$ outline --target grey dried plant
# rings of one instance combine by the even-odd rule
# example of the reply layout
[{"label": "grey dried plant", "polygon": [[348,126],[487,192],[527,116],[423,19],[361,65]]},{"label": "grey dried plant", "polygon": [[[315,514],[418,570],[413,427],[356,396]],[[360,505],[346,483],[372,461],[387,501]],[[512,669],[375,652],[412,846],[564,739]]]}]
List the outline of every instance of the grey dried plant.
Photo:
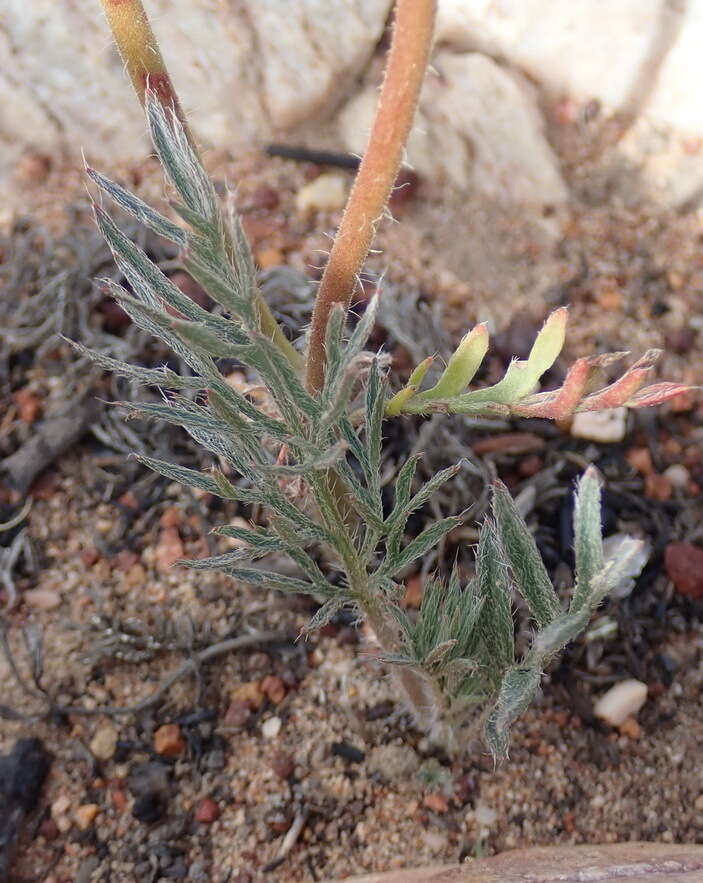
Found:
[{"label": "grey dried plant", "polygon": [[[140,461],[159,474],[222,498],[263,507],[265,524],[219,526],[216,532],[237,541],[236,549],[214,557],[181,562],[192,569],[218,571],[261,588],[311,595],[322,604],[306,630],[316,629],[347,607],[370,625],[419,725],[451,751],[461,751],[479,730],[496,759],[507,756],[509,727],[537,692],[544,670],[564,646],[586,627],[593,609],[641,566],[640,543],[627,538],[605,559],[601,537],[599,477],[591,467],[577,483],[575,511],[575,583],[568,608],[561,605],[530,532],[503,483],[494,482],[491,512],[482,527],[476,553],[476,576],[462,587],[456,569],[447,583],[430,578],[416,619],[399,605],[404,589],[400,576],[462,523],[465,513],[433,522],[417,536],[407,537],[407,519],[458,473],[459,465],[442,470],[419,488],[415,482],[418,457],[409,457],[396,476],[393,507],[385,508],[380,483],[384,420],[434,412],[562,418],[580,410],[656,404],[684,389],[671,383],[640,389],[658,354],[650,351],[617,381],[598,393],[592,388],[609,356],[578,359],[559,390],[538,393],[539,381],[563,348],[567,315],[564,309],[549,316],[527,360],[513,362],[496,386],[466,391],[488,349],[488,331],[480,324],[464,338],[433,388],[421,389],[431,358],[418,365],[405,388],[391,396],[382,360],[366,349],[376,314],[377,296],[370,301],[353,330],[347,332],[347,318],[359,271],[396,176],[430,52],[435,2],[399,0],[386,76],[371,139],[319,290],[309,338],[290,344],[277,325],[258,288],[254,262],[231,199],[222,206],[187,128],[140,2],[103,0],[113,31],[144,105],[154,147],[177,198],[171,205],[180,222],[174,222],[98,172],[88,168],[89,176],[118,206],[179,247],[183,266],[219,306],[209,313],[181,292],[97,205],[94,214],[130,289],[109,282],[111,292],[136,325],[165,341],[190,369],[189,374],[125,364],[96,352],[91,355],[103,368],[162,391],[162,402],[124,405],[128,410],[179,425],[215,457],[216,466],[200,471],[141,456]],[[219,369],[219,359],[237,360],[256,375],[267,396],[255,398],[229,384]],[[512,610],[516,593],[526,601],[535,629],[525,655],[516,656]],[[287,555],[297,567],[296,576],[264,567],[269,554]]]}]

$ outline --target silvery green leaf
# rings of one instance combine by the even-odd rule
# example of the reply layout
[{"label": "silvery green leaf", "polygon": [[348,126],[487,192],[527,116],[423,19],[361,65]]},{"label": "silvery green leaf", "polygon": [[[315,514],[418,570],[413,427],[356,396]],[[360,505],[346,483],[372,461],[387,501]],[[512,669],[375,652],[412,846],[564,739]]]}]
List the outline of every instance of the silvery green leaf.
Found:
[{"label": "silvery green leaf", "polygon": [[184,467],[154,458],[136,455],[136,459],[150,469],[171,480],[206,491],[214,495],[231,499],[239,499],[239,496],[235,496],[239,491],[230,484],[231,491],[224,489],[218,484],[213,476]]},{"label": "silvery green leaf", "polygon": [[611,549],[610,555],[605,561],[603,568],[592,578],[592,589],[590,599],[591,606],[595,607],[610,593],[628,589],[630,583],[641,571],[647,560],[646,546],[643,541],[623,534],[622,538],[617,544],[615,549]]},{"label": "silvery green leaf", "polygon": [[217,201],[214,189],[197,156],[188,141],[187,136],[175,112],[171,109],[164,108],[153,93],[147,93],[146,108],[153,143],[166,173],[185,204],[192,210],[207,220],[213,220],[217,214]]},{"label": "silvery green leaf", "polygon": [[325,379],[321,396],[323,409],[333,398],[339,381],[344,371],[344,365],[341,341],[346,315],[344,309],[341,304],[335,304],[330,312],[325,335],[325,346],[326,364]]},{"label": "silvery green leaf", "polygon": [[252,331],[251,336],[254,345],[252,353],[249,357],[250,363],[265,379],[270,392],[283,415],[289,414],[294,426],[299,422],[291,413],[291,405],[301,414],[318,421],[321,415],[320,404],[305,389],[289,362],[278,347],[263,334]]},{"label": "silvery green leaf", "polygon": [[333,593],[333,587],[328,584],[324,587],[302,580],[273,572],[266,571],[234,565],[230,565],[217,570],[243,582],[289,593],[316,594],[329,594]]},{"label": "silvery green leaf", "polygon": [[301,568],[303,572],[313,584],[327,587],[327,580],[318,565],[303,547],[304,539],[299,531],[293,528],[287,519],[273,518],[272,525],[284,542],[286,554]]},{"label": "silvery green leaf", "polygon": [[129,214],[157,234],[182,247],[186,245],[186,234],[182,229],[159,213],[133,194],[115,182],[91,168],[86,168],[87,175],[115,202]]},{"label": "silvery green leaf", "polygon": [[600,482],[595,468],[590,466],[579,481],[575,497],[574,522],[574,542],[576,573],[576,583],[569,611],[576,611],[584,607],[590,607],[590,598],[593,577],[602,569],[604,562],[603,544],[601,530]]},{"label": "silvery green leaf", "polygon": [[268,481],[260,489],[260,501],[292,525],[295,531],[299,533],[299,537],[312,538],[320,542],[327,543],[334,547],[334,541],[330,533],[322,526],[318,524],[293,504],[278,487]]},{"label": "silvery green leaf", "polygon": [[370,484],[370,488],[375,495],[380,495],[380,468],[382,429],[382,425],[384,413],[384,398],[383,385],[377,361],[374,359],[371,364],[367,383],[365,411],[366,445],[370,473],[368,477]]},{"label": "silvery green leaf", "polygon": [[195,559],[179,559],[176,563],[187,567],[194,570],[200,570],[219,571],[226,572],[226,568],[233,565],[237,566],[243,561],[253,561],[270,553],[268,549],[250,547],[248,548],[243,546],[220,555],[210,557]]},{"label": "silvery green leaf", "polygon": [[154,386],[166,389],[188,389],[195,390],[207,388],[207,381],[202,377],[180,375],[165,367],[151,369],[123,362],[108,356],[101,352],[89,349],[78,343],[69,341],[72,346],[83,355],[90,359],[106,371],[146,386]]},{"label": "silvery green leaf", "polygon": [[[628,596],[634,587],[636,579],[640,574],[649,559],[651,552],[651,546],[647,539],[640,540],[623,533],[617,533],[607,537],[603,541],[603,555],[606,562],[610,560],[618,560],[623,553],[623,548],[631,566],[623,571],[621,579],[615,583],[608,593],[610,597],[621,599]],[[639,553],[627,555],[628,546],[623,544],[633,540],[640,543]]]},{"label": "silvery green leaf", "polygon": [[525,523],[503,482],[495,481],[493,487],[493,508],[498,538],[514,577],[517,588],[525,599],[533,616],[540,627],[547,625],[561,613],[561,607],[533,538],[530,534]]},{"label": "silvery green leaf", "polygon": [[366,484],[372,497],[377,517],[382,520],[383,516],[382,503],[380,493],[374,486],[372,467],[366,445],[361,441],[348,417],[342,416],[339,422],[339,429],[344,439],[348,444],[350,453],[358,462],[362,470]]},{"label": "silvery green leaf", "polygon": [[428,671],[435,669],[440,669],[447,660],[448,655],[453,651],[457,644],[457,639],[451,638],[440,643],[433,647],[423,660],[421,665]]},{"label": "silvery green leaf", "polygon": [[170,326],[175,334],[191,348],[208,356],[216,358],[239,358],[243,348],[241,344],[237,344],[226,340],[203,323],[171,318]]},{"label": "silvery green leaf", "polygon": [[349,606],[350,602],[348,598],[342,597],[333,597],[326,601],[313,616],[310,621],[302,630],[302,634],[306,635],[310,635],[319,629],[329,624],[340,612],[345,606]]},{"label": "silvery green leaf", "polygon": [[374,327],[378,310],[379,298],[378,293],[375,293],[368,302],[365,309],[354,330],[350,338],[346,348],[346,354],[347,358],[351,358],[357,355],[363,350]]},{"label": "silvery green leaf", "polygon": [[154,307],[133,297],[124,289],[110,280],[103,280],[103,284],[136,325],[156,337],[162,340],[197,373],[204,376],[208,374],[208,360],[185,345],[173,331],[171,325],[172,318],[158,307]]},{"label": "silvery green leaf", "polygon": [[416,471],[418,463],[422,456],[421,454],[415,454],[408,457],[398,473],[395,484],[395,498],[394,507],[387,520],[388,524],[394,524],[405,515],[411,495],[413,481]]},{"label": "silvery green leaf", "polygon": [[344,370],[333,389],[329,389],[330,397],[322,399],[321,403],[324,409],[318,424],[317,436],[321,436],[331,428],[336,426],[349,409],[349,404],[353,389],[358,380],[358,362],[354,359]]},{"label": "silvery green leaf", "polygon": [[591,613],[590,607],[583,606],[574,611],[570,611],[559,616],[535,635],[529,655],[529,660],[544,669],[555,655],[580,634],[588,625]]},{"label": "silvery green leaf", "polygon": [[234,315],[252,322],[253,316],[250,306],[230,268],[218,262],[207,260],[202,250],[196,250],[194,246],[195,237],[191,236],[189,240],[189,250],[186,254],[183,263],[184,267],[193,278],[208,294],[212,299]]},{"label": "silvery green leaf", "polygon": [[346,442],[339,442],[327,450],[293,465],[268,465],[264,467],[265,473],[273,475],[291,476],[300,475],[305,476],[312,472],[318,472],[325,471],[335,466],[346,453],[347,447]]},{"label": "silvery green leaf", "polygon": [[461,462],[439,471],[421,487],[419,491],[411,498],[406,508],[408,515],[416,511],[428,502],[440,487],[455,476],[463,466]]},{"label": "silvery green leaf", "polygon": [[428,527],[409,543],[396,555],[386,560],[380,569],[381,575],[390,576],[400,571],[433,548],[452,530],[462,523],[462,518],[455,516],[439,520]]},{"label": "silvery green leaf", "polygon": [[259,410],[243,395],[231,386],[219,375],[209,377],[208,383],[210,404],[213,409],[222,419],[226,419],[233,413],[240,412],[252,421],[257,430],[267,434],[278,441],[285,443],[291,442],[291,436],[285,424]]},{"label": "silvery green leaf", "polygon": [[[166,303],[187,318],[197,321],[209,321],[217,322],[217,320],[174,285],[148,257],[145,252],[129,239],[114,223],[108,215],[96,206],[95,211],[96,220],[100,230],[113,253],[115,260],[136,293],[144,302],[155,308],[160,308]],[[225,320],[219,320],[223,325]]]},{"label": "silvery green leaf", "polygon": [[484,738],[493,756],[498,760],[508,758],[509,729],[513,722],[526,710],[539,687],[541,678],[541,671],[533,669],[514,668],[506,673],[494,708],[487,719],[484,729]]},{"label": "silvery green leaf", "polygon": [[285,547],[282,539],[274,534],[259,528],[243,528],[233,525],[224,525],[214,529],[213,533],[231,538],[239,541],[252,548],[267,554],[271,552],[282,551]]},{"label": "silvery green leaf", "polygon": [[194,211],[182,203],[176,200],[171,200],[170,204],[176,213],[199,234],[203,236],[209,236],[212,231],[212,222],[206,219],[199,213]]},{"label": "silvery green leaf", "polygon": [[503,552],[495,534],[495,528],[490,521],[486,519],[481,529],[476,558],[479,594],[483,601],[482,609],[478,625],[491,665],[491,670],[500,673],[514,663],[514,628],[513,624],[510,591],[510,584],[507,564],[503,559]]},{"label": "silvery green leaf", "polygon": [[348,463],[342,460],[337,465],[337,469],[342,479],[349,489],[348,501],[352,508],[375,530],[381,532],[385,531],[383,520],[379,516],[376,501],[370,491],[361,484]]}]

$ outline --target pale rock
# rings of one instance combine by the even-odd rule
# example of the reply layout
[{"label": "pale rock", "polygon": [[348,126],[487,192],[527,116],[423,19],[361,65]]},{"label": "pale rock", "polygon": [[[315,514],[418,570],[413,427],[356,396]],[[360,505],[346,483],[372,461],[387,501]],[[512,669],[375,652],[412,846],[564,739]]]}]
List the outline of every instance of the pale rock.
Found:
[{"label": "pale rock", "polygon": [[261,730],[263,736],[267,739],[273,739],[277,737],[280,732],[282,725],[281,718],[275,716],[265,720],[262,725]]},{"label": "pale rock", "polygon": [[67,795],[63,794],[58,797],[51,805],[51,816],[57,827],[61,833],[67,833],[70,829],[72,824],[68,812],[71,806],[71,800]]},{"label": "pale rock", "polygon": [[647,695],[647,685],[640,681],[632,679],[616,683],[594,705],[594,715],[614,727],[621,725],[626,719],[637,714],[646,701]]},{"label": "pale rock", "polygon": [[367,763],[370,772],[379,774],[390,781],[406,781],[415,775],[420,765],[420,759],[417,753],[411,746],[402,744],[388,744],[374,747],[370,752]]},{"label": "pale rock", "polygon": [[[523,70],[554,94],[567,94],[581,100],[597,98],[609,109],[619,109],[626,103],[643,74],[659,33],[663,16],[661,0],[622,0],[608,5],[606,22],[600,0],[501,0],[439,0],[436,37],[438,43],[446,43],[457,49],[480,51],[505,60]],[[608,58],[618,63],[604,63]]]},{"label": "pale rock", "polygon": [[[621,0],[608,6],[607,26],[602,25],[602,0],[501,0],[500,4],[479,0],[440,0],[436,36],[439,43],[466,50],[478,49],[528,73],[551,98],[566,96],[583,103],[596,98],[607,115],[618,114],[625,137],[620,137],[613,159],[625,159],[637,167],[636,186],[666,205],[678,206],[698,196],[703,180],[703,107],[690,83],[699,81],[702,69],[700,47],[703,40],[703,2],[670,3],[659,0]],[[620,187],[627,188],[627,176],[617,175]],[[609,57],[618,63],[603,64]]]},{"label": "pale rock", "polygon": [[98,760],[105,761],[110,759],[114,756],[118,739],[118,734],[116,729],[110,724],[105,724],[97,730],[90,743],[90,751]]},{"label": "pale rock", "polygon": [[62,794],[52,803],[50,809],[52,818],[55,820],[60,816],[66,815],[71,806],[71,800],[67,795]]},{"label": "pale rock", "polygon": [[575,414],[571,426],[571,436],[601,443],[614,443],[622,441],[626,435],[627,417],[627,408],[619,407],[600,411],[580,412]]},{"label": "pale rock", "polygon": [[86,831],[91,828],[100,811],[100,806],[96,804],[85,804],[78,807],[74,814],[75,821],[78,828],[82,831]]},{"label": "pale rock", "polygon": [[[434,180],[445,179],[461,190],[471,188],[498,198],[544,204],[562,203],[568,195],[556,158],[544,134],[544,126],[533,87],[519,73],[508,71],[486,56],[475,53],[456,53],[445,50],[436,54],[423,89],[419,108],[407,148],[406,161],[421,175]],[[347,149],[354,153],[364,153],[378,97],[376,87],[369,86],[346,105],[339,115],[340,134]]]},{"label": "pale rock", "polygon": [[338,174],[328,173],[323,173],[302,187],[296,195],[296,206],[299,211],[304,214],[316,211],[333,211],[343,208],[347,198],[347,179]]},{"label": "pale rock", "polygon": [[474,813],[476,821],[479,825],[486,827],[492,826],[497,821],[497,812],[481,802],[476,805]]},{"label": "pale rock", "polygon": [[689,484],[691,477],[689,470],[681,464],[673,464],[663,471],[663,476],[671,482],[672,486],[678,489],[685,489]]},{"label": "pale rock", "polygon": [[[151,0],[147,10],[177,88],[197,135],[215,145],[241,148],[276,131],[330,111],[367,63],[385,26],[392,0],[308,0],[282,5],[280,0],[244,0],[237,4],[206,0]],[[75,160],[83,147],[89,159],[102,165],[143,159],[148,149],[144,122],[98,2],[76,3],[71,0],[6,0],[0,20],[0,135],[4,144],[0,157],[0,177],[11,177],[18,160],[30,149]]]},{"label": "pale rock", "polygon": [[22,598],[27,605],[38,610],[51,611],[59,607],[62,599],[58,592],[49,589],[38,588],[25,591],[22,595]]}]

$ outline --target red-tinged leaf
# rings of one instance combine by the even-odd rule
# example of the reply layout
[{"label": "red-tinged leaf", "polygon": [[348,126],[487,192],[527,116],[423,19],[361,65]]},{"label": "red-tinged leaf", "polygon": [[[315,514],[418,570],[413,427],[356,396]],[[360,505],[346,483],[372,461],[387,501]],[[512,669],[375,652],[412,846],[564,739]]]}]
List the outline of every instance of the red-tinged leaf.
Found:
[{"label": "red-tinged leaf", "polygon": [[561,388],[557,390],[538,394],[525,399],[511,407],[511,411],[518,415],[528,417],[540,417],[549,419],[560,420],[570,415],[582,397],[591,372],[591,358],[581,358],[576,361],[569,371]]},{"label": "red-tinged leaf", "polygon": [[591,386],[594,376],[603,368],[627,355],[624,351],[579,358],[569,370],[561,388],[527,397],[513,406],[511,411],[520,416],[562,420],[570,416]]},{"label": "red-tinged leaf", "polygon": [[589,396],[578,405],[575,410],[579,412],[610,409],[624,405],[642,386],[649,372],[661,355],[661,350],[651,349],[642,357],[620,378],[612,384],[596,393]]},{"label": "red-tinged leaf", "polygon": [[698,390],[701,387],[690,386],[674,383],[663,382],[645,387],[633,396],[625,403],[627,407],[634,408],[656,406],[680,394]]}]

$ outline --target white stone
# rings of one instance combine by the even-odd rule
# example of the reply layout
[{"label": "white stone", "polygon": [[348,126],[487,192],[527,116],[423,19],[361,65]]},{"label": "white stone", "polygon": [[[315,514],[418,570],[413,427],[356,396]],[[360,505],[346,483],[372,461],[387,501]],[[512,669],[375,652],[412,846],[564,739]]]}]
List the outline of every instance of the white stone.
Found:
[{"label": "white stone", "polygon": [[607,5],[607,15],[602,0],[501,0],[440,0],[436,36],[438,43],[447,43],[455,48],[478,50],[503,59],[524,70],[554,94],[567,94],[579,99],[599,98],[607,108],[618,109],[625,104],[642,74],[660,30],[663,4],[660,0],[621,0]]},{"label": "white stone", "polygon": [[626,435],[627,409],[623,407],[619,407],[600,411],[575,413],[571,426],[571,435],[575,437],[603,443],[614,443],[622,441]]},{"label": "white stone", "polygon": [[282,723],[280,718],[276,716],[264,720],[261,728],[262,734],[266,739],[273,739],[277,737],[281,729]]},{"label": "white stone", "polygon": [[594,715],[614,727],[621,725],[629,717],[637,714],[646,701],[647,695],[647,685],[638,680],[630,679],[619,683],[610,688],[596,703],[594,707]]},{"label": "white stone", "polygon": [[685,489],[688,485],[691,478],[689,470],[681,464],[673,464],[663,471],[663,476],[668,479],[675,488],[680,489]]},{"label": "white stone", "polygon": [[348,180],[337,174],[331,173],[323,173],[302,187],[296,195],[296,207],[303,214],[315,211],[334,211],[342,208],[347,200]]},{"label": "white stone", "polygon": [[[445,50],[436,53],[422,93],[420,105],[407,148],[407,162],[422,175],[434,180],[445,179],[461,189],[473,188],[489,195],[509,200],[543,203],[560,203],[566,199],[567,189],[561,176],[558,162],[546,138],[534,90],[521,74],[507,70],[486,56],[475,53],[457,53]],[[377,89],[372,84],[346,104],[339,117],[340,133],[347,150],[360,154],[364,152],[376,105]]]},{"label": "white stone", "polygon": [[61,605],[61,597],[59,593],[51,589],[37,588],[25,591],[21,596],[23,600],[28,606],[45,611],[53,611]]},{"label": "white stone", "polygon": [[[329,110],[350,87],[371,56],[387,20],[391,0],[301,0],[283,5],[280,0],[244,0],[235,4],[211,0],[149,0],[148,11],[169,70],[198,136],[219,146],[241,147],[282,127],[289,127]],[[0,174],[10,175],[19,156],[28,148],[80,160],[80,151],[99,164],[141,160],[147,149],[144,122],[98,3],[69,0],[4,0],[0,20]]]},{"label": "white stone", "polygon": [[118,731],[110,724],[105,724],[97,730],[90,743],[90,752],[99,760],[106,761],[110,759],[114,756],[118,739]]},{"label": "white stone", "polygon": [[482,826],[489,827],[493,825],[497,818],[497,812],[483,803],[476,804],[475,813],[475,818],[478,824]]},{"label": "white stone", "polygon": [[[698,195],[703,182],[703,105],[689,84],[700,81],[703,65],[700,49],[703,39],[703,0],[691,0],[687,3],[670,3],[659,0],[620,0],[607,6],[607,24],[603,24],[603,0],[503,0],[440,0],[437,27],[437,41],[457,48],[483,51],[529,73],[549,97],[568,95],[581,103],[597,98],[607,114],[619,113],[625,133],[618,143],[617,154],[634,163],[638,170],[637,186],[664,204],[677,206]],[[614,59],[617,63],[605,64],[604,59]]]}]

